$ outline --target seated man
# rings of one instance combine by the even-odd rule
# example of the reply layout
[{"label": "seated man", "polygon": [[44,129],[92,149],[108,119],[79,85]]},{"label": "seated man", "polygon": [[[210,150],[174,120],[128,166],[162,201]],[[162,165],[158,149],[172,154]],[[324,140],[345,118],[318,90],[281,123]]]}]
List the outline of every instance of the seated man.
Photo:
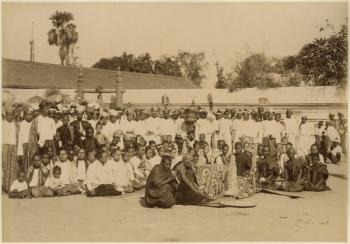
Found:
[{"label": "seated man", "polygon": [[170,168],[171,166],[171,156],[166,155],[161,158],[161,164],[154,166],[149,175],[147,181],[146,186],[145,197],[145,201],[148,207],[154,207],[169,208],[176,204],[175,193],[178,186],[178,183],[175,177],[172,173]]},{"label": "seated man", "polygon": [[193,162],[193,158],[192,154],[184,154],[183,160],[174,167],[177,177],[180,183],[176,194],[176,201],[181,204],[198,204],[202,203],[204,199],[203,194],[198,185]]},{"label": "seated man", "polygon": [[270,148],[267,146],[263,146],[263,152],[262,150],[263,157],[257,160],[257,180],[261,187],[265,189],[276,190],[276,187],[275,182],[279,175],[279,166],[275,159],[270,155]]},{"label": "seated man", "polygon": [[87,196],[91,197],[98,196],[115,196],[123,194],[121,191],[117,190],[117,186],[113,183],[108,172],[108,168],[104,166],[108,160],[108,154],[105,152],[103,152],[98,155],[98,160],[97,160],[90,164],[87,170],[86,177]]},{"label": "seated man", "polygon": [[327,169],[327,165],[324,163],[323,156],[318,152],[318,148],[316,144],[314,144],[313,146],[312,144],[310,151],[311,153],[306,157],[307,167],[308,167],[307,172],[307,179],[304,185],[304,190],[311,191],[322,191],[331,189],[326,185],[326,184],[329,174]]},{"label": "seated man", "polygon": [[296,153],[294,149],[292,148],[287,151],[287,153],[289,160],[285,163],[284,168],[284,184],[279,188],[282,190],[289,192],[299,192],[303,190],[303,187],[306,176],[306,165],[305,161],[301,158],[300,157],[296,157]]},{"label": "seated man", "polygon": [[332,162],[333,163],[335,164],[341,161],[342,149],[339,143],[340,142],[334,141],[332,144],[331,149],[330,147],[330,152],[328,153],[328,157]]}]

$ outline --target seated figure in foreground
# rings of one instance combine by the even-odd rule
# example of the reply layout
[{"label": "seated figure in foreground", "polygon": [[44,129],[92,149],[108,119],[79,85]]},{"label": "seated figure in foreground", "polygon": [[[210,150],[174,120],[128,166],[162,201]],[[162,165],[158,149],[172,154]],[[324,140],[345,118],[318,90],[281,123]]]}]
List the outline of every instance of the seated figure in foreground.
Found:
[{"label": "seated figure in foreground", "polygon": [[151,171],[148,177],[146,185],[145,198],[146,205],[149,207],[154,207],[169,208],[176,204],[176,200],[175,195],[177,187],[178,187],[178,183],[170,168],[171,168],[171,157],[167,155],[164,155],[161,160],[161,164],[155,165]]},{"label": "seated figure in foreground", "polygon": [[324,163],[323,156],[319,153],[316,144],[312,145],[310,151],[311,153],[306,157],[307,167],[307,177],[306,181],[304,185],[304,190],[311,191],[322,191],[331,189],[326,185],[326,184],[329,174],[327,169],[327,165]]}]

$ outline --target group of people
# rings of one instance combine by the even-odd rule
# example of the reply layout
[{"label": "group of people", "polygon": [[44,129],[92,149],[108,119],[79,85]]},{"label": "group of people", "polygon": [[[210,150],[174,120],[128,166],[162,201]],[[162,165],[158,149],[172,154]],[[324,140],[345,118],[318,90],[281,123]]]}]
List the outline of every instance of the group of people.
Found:
[{"label": "group of people", "polygon": [[328,121],[315,124],[309,122],[304,115],[299,123],[294,117],[291,110],[287,109],[285,118],[279,113],[260,107],[253,111],[231,109],[213,111],[193,106],[188,108],[171,110],[167,107],[153,107],[148,110],[129,107],[119,111],[100,107],[97,103],[68,105],[47,103],[44,99],[40,104],[30,104],[19,111],[12,105],[5,105],[3,119],[3,143],[2,150],[3,189],[12,198],[22,198],[64,196],[72,194],[83,194],[89,197],[119,195],[130,193],[145,188],[145,202],[150,207],[170,207],[176,203],[187,204],[199,204],[226,195],[242,198],[251,196],[263,188],[290,191],[300,191],[304,190],[321,191],[328,189],[326,182],[328,177],[327,162],[338,163],[345,152],[346,121],[340,112],[337,121],[331,113]]}]

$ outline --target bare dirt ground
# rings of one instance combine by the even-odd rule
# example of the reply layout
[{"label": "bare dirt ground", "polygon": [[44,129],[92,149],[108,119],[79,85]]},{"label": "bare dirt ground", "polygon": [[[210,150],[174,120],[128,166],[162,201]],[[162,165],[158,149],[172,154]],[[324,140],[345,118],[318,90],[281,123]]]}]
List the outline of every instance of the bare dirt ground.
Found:
[{"label": "bare dirt ground", "polygon": [[313,192],[302,192],[302,199],[291,199],[287,197],[260,193],[249,200],[257,203],[257,207],[248,209],[230,208],[211,208],[195,206],[176,206],[171,209],[149,209],[141,206],[139,199],[143,196],[142,192],[120,197],[96,198],[87,198],[79,195],[57,198],[36,199],[28,200],[12,200],[5,195],[1,196],[3,201],[2,211],[3,231],[2,235],[3,241],[28,241],[32,242],[41,241],[151,241],[291,241],[322,241],[343,242],[347,241],[347,163],[341,163],[337,165],[329,165],[329,170],[332,175],[328,184],[333,190],[319,193]]}]

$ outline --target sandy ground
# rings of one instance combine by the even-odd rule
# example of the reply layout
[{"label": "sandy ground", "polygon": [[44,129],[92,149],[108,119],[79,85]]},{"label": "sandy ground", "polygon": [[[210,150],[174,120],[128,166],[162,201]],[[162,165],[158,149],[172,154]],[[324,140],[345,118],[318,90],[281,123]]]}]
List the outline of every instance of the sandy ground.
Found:
[{"label": "sandy ground", "polygon": [[123,197],[94,198],[88,198],[81,196],[72,196],[57,198],[22,200],[12,200],[3,194],[3,241],[151,241],[320,241],[347,241],[347,163],[342,163],[338,165],[330,165],[329,170],[332,175],[329,180],[329,185],[333,190],[319,193],[311,192],[302,192],[302,199],[291,199],[287,197],[260,193],[248,200],[258,203],[256,207],[248,209],[228,208],[211,208],[195,206],[176,206],[171,209],[150,209],[142,207],[140,203],[141,192]]}]

